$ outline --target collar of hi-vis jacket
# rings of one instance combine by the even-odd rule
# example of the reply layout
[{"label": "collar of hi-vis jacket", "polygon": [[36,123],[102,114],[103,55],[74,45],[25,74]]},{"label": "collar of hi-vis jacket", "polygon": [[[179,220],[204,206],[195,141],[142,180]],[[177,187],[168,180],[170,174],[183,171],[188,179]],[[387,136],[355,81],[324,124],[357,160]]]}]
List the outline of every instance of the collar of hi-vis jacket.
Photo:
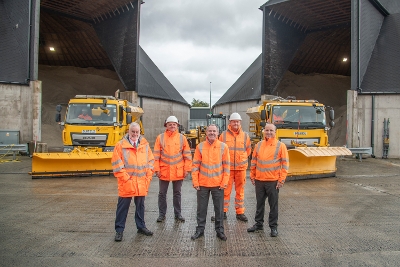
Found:
[{"label": "collar of hi-vis jacket", "polygon": [[178,130],[176,130],[173,132],[170,131],[166,129],[165,132],[165,134],[169,137],[174,136],[172,135],[178,134]]},{"label": "collar of hi-vis jacket", "polygon": [[[128,145],[123,147],[133,147],[133,144],[129,137],[129,134],[126,134],[124,137],[124,138],[126,142],[124,142],[122,143]],[[144,138],[141,136],[140,135],[137,141],[136,140],[137,144],[137,148],[138,147],[141,145],[146,143]]]},{"label": "collar of hi-vis jacket", "polygon": [[278,142],[279,141],[275,138],[269,138],[267,141],[267,138],[264,138],[264,142],[265,141],[267,145],[272,145]]},{"label": "collar of hi-vis jacket", "polygon": [[228,125],[228,129],[227,133],[228,132],[234,136],[235,137],[240,134],[240,133],[242,129],[240,125],[239,128],[236,132],[232,129],[231,125]]}]

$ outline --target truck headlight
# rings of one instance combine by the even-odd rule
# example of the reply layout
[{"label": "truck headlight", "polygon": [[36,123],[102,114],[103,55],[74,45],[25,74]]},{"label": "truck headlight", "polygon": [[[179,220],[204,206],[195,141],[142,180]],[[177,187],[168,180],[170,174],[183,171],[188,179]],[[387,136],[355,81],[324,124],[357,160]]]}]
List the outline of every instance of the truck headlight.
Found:
[{"label": "truck headlight", "polygon": [[113,152],[114,148],[115,147],[105,147],[103,151],[106,152]]},{"label": "truck headlight", "polygon": [[73,147],[71,146],[64,146],[63,151],[65,153],[69,153],[73,151]]}]

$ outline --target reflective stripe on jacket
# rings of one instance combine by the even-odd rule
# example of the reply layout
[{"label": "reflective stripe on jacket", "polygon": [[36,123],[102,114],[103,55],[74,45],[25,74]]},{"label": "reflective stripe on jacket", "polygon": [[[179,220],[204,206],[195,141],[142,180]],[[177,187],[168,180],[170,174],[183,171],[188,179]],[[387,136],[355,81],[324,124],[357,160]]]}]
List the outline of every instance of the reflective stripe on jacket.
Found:
[{"label": "reflective stripe on jacket", "polygon": [[161,176],[160,177],[161,180],[171,181],[180,180],[184,179],[184,172],[187,171],[187,172],[191,171],[192,165],[192,160],[190,148],[186,137],[179,133],[178,131],[172,132],[166,130],[166,131],[158,136],[155,143],[154,150],[154,157],[155,161],[154,166],[154,171],[159,171]]},{"label": "reflective stripe on jacket", "polygon": [[193,187],[203,186],[206,187],[219,187],[226,188],[229,178],[230,171],[229,167],[230,163],[229,151],[228,147],[225,143],[215,140],[212,145],[206,140],[197,145],[193,159],[192,178]]},{"label": "reflective stripe on jacket", "polygon": [[117,179],[118,183],[118,193],[120,197],[146,196],[149,188],[152,177],[153,171],[154,158],[151,150],[149,144],[146,139],[141,136],[139,139],[139,144],[137,148],[134,148],[128,140],[128,134],[123,137],[123,139],[118,142],[114,148],[113,155],[111,161],[114,175]]},{"label": "reflective stripe on jacket", "polygon": [[229,148],[230,156],[230,170],[246,170],[248,166],[248,158],[251,153],[251,142],[248,134],[240,128],[237,134],[233,131],[229,125],[227,130],[220,135],[219,140],[227,144]]},{"label": "reflective stripe on jacket", "polygon": [[289,166],[289,161],[287,149],[285,144],[275,139],[269,139],[258,142],[254,149],[252,156],[251,165],[250,170],[251,168],[250,176],[252,180],[256,179],[262,181],[278,181],[284,183],[288,172]]}]

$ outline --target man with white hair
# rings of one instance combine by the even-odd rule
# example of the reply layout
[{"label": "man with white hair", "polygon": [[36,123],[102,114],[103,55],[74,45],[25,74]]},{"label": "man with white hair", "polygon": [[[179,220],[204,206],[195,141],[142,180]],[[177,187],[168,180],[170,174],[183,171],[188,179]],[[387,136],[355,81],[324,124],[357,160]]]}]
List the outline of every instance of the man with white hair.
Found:
[{"label": "man with white hair", "polygon": [[134,122],[130,124],[129,132],[115,145],[111,161],[114,175],[117,179],[118,185],[118,201],[116,214],[115,227],[116,232],[115,241],[122,241],[127,215],[133,197],[136,209],[135,214],[135,222],[139,233],[150,237],[154,233],[147,229],[144,219],[145,209],[144,203],[145,197],[148,193],[149,188],[153,173],[154,158],[148,142],[144,137],[140,136],[140,125]]}]

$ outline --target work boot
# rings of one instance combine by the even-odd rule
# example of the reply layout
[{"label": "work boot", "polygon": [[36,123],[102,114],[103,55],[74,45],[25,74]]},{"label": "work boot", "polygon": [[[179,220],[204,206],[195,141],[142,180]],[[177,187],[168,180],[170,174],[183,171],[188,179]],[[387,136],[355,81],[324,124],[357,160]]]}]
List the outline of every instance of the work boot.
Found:
[{"label": "work boot", "polygon": [[224,241],[228,240],[227,239],[226,235],[222,232],[217,232],[217,236],[220,240]]},{"label": "work boot", "polygon": [[270,236],[273,237],[277,237],[278,236],[278,232],[276,228],[271,228],[271,231]]},{"label": "work boot", "polygon": [[140,228],[142,229],[138,229],[137,233],[138,233],[148,236],[152,236],[153,234],[153,232],[152,232],[146,228]]},{"label": "work boot", "polygon": [[[227,220],[225,219],[227,219],[227,215],[225,211],[223,217],[223,219]],[[215,221],[215,216],[211,216],[211,221]]]},{"label": "work boot", "polygon": [[161,216],[161,215],[157,218],[157,222],[163,222],[165,220],[165,216]]},{"label": "work boot", "polygon": [[118,242],[122,241],[123,236],[123,232],[116,232],[115,237],[115,241]]},{"label": "work boot", "polygon": [[195,240],[199,238],[204,235],[204,232],[202,232],[196,231],[194,235],[191,236],[191,239],[194,240]]},{"label": "work boot", "polygon": [[254,232],[259,230],[263,230],[263,226],[260,226],[254,225],[246,230],[248,231],[246,232]]},{"label": "work boot", "polygon": [[182,222],[185,222],[185,218],[181,215],[177,215],[179,216],[175,216],[175,220]]},{"label": "work boot", "polygon": [[247,222],[248,220],[248,219],[245,214],[236,214],[236,218],[241,221]]}]

